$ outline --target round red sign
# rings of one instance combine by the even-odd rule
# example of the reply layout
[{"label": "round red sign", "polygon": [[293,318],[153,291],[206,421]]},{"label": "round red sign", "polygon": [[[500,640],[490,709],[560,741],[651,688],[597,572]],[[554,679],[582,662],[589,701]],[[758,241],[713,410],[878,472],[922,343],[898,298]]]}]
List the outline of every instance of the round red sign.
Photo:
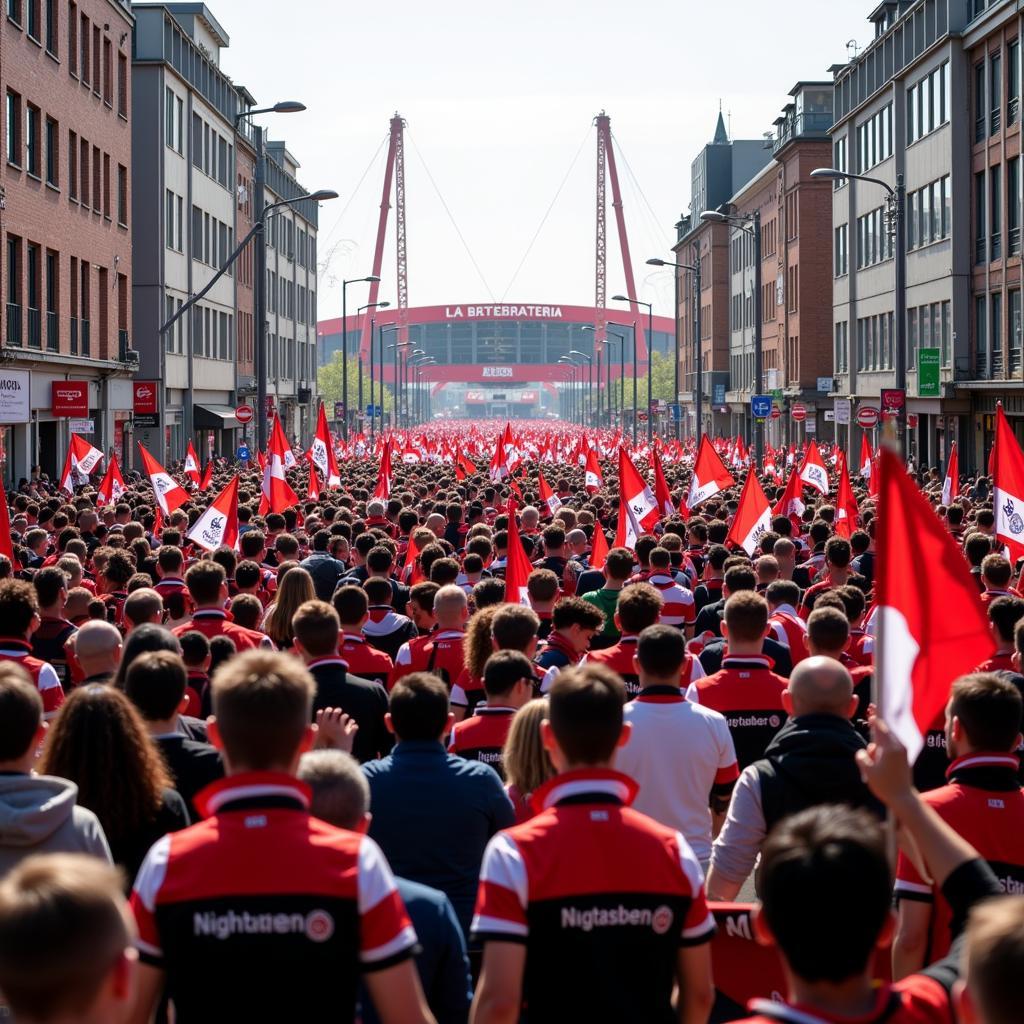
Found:
[{"label": "round red sign", "polygon": [[878,425],[879,417],[879,410],[871,406],[862,406],[858,409],[857,416],[857,422],[859,426],[865,429],[873,428]]},{"label": "round red sign", "polygon": [[806,420],[807,416],[807,411],[805,406],[800,403],[796,403],[792,406],[791,413],[792,419],[797,422],[802,422]]},{"label": "round red sign", "polygon": [[778,406],[773,406],[770,415],[771,419],[776,420],[780,418],[782,414]]},{"label": "round red sign", "polygon": [[253,417],[253,410],[251,406],[245,405],[241,405],[236,408],[234,412],[236,420],[240,423],[245,424],[249,423]]},{"label": "round red sign", "polygon": [[917,427],[919,422],[918,414],[914,413],[910,413],[907,417],[907,424],[909,428],[913,429]]}]

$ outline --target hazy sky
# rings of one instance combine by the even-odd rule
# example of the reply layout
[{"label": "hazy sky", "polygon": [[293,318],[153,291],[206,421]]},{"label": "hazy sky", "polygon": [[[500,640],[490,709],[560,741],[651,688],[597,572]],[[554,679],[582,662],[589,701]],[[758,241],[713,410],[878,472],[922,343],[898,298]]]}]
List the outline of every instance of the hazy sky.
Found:
[{"label": "hazy sky", "polygon": [[[827,66],[847,60],[847,40],[870,41],[872,0],[680,0],[516,0],[501,5],[479,0],[390,0],[378,3],[318,0],[207,0],[231,40],[221,68],[265,105],[284,98],[304,101],[308,112],[264,118],[272,138],[284,137],[301,164],[300,181],[308,188],[335,188],[342,197],[320,207],[320,318],[340,315],[340,280],[371,272],[389,119],[397,109],[408,122],[406,159],[410,305],[492,301],[594,303],[595,140],[592,119],[603,108],[611,115],[638,293],[666,315],[671,311],[671,276],[643,265],[649,256],[669,257],[676,219],[689,209],[690,162],[712,135],[720,101],[736,138],[757,138],[770,130],[796,80],[828,80]],[[393,211],[382,269],[381,299],[396,299]],[[609,198],[609,297],[625,287]],[[564,185],[527,257],[527,250],[564,180]],[[366,293],[350,287],[350,306]]]}]

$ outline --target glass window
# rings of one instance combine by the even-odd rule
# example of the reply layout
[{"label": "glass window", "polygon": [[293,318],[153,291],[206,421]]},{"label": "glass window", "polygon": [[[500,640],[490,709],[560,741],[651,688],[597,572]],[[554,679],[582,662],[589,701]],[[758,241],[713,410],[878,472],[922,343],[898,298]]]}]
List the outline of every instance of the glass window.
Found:
[{"label": "glass window", "polygon": [[942,303],[942,328],[941,351],[942,366],[949,366],[951,362],[951,304],[948,300]]},{"label": "glass window", "polygon": [[907,361],[908,369],[913,369],[916,365],[916,355],[919,344],[918,310],[912,307],[908,312],[907,345],[908,351],[907,355],[908,357]]}]

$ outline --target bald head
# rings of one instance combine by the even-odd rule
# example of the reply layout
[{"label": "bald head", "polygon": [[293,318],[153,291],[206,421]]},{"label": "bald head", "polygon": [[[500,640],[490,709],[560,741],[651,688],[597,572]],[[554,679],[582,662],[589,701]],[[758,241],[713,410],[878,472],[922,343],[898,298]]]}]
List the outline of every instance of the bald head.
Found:
[{"label": "bald head", "polygon": [[830,657],[816,656],[802,660],[793,670],[788,683],[787,693],[792,704],[792,715],[797,716],[811,714],[831,714],[846,718],[850,717],[855,702],[852,677],[847,669],[838,661]]},{"label": "bald head", "polygon": [[461,587],[454,585],[446,585],[439,589],[434,598],[434,614],[440,629],[461,629],[468,616],[468,599]]},{"label": "bald head", "polygon": [[74,642],[76,657],[86,677],[115,673],[121,658],[122,641],[121,634],[115,626],[102,620],[94,620],[86,623],[77,631]]}]

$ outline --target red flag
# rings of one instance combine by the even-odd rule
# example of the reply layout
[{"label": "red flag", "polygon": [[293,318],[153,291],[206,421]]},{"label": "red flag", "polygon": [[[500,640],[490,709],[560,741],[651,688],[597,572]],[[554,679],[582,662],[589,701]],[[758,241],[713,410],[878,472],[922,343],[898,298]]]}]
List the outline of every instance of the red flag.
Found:
[{"label": "red flag", "polygon": [[812,440],[809,445],[799,472],[800,479],[807,485],[817,490],[825,496],[829,493],[828,473],[816,442]]},{"label": "red flag", "polygon": [[313,460],[313,454],[312,451],[308,453],[309,471],[307,493],[307,500],[312,501],[318,501],[320,497],[320,488],[316,465]]},{"label": "red flag", "polygon": [[806,507],[803,498],[803,486],[797,471],[793,470],[790,474],[783,496],[777,503],[773,511],[773,515],[786,515],[797,527],[802,521],[802,515]]},{"label": "red flag", "polygon": [[211,485],[214,467],[214,463],[212,459],[207,462],[199,487],[200,491],[207,491]]},{"label": "red flag", "polygon": [[13,562],[14,558],[13,545],[11,531],[9,508],[2,480],[0,478],[0,552]]},{"label": "red flag", "polygon": [[144,471],[149,478],[155,494],[157,503],[162,514],[166,516],[186,502],[189,498],[188,492],[173,479],[164,467],[158,463],[140,442],[139,447],[143,462]]},{"label": "red flag", "polygon": [[506,583],[505,602],[515,604],[530,605],[527,587],[528,578],[533,568],[523,548],[515,515],[516,505],[511,499],[508,504],[508,542],[505,578]]},{"label": "red flag", "polygon": [[290,449],[278,416],[275,414],[268,449],[267,464],[263,474],[260,515],[270,511],[279,513],[298,504],[298,497],[285,478],[285,470],[287,466],[287,456],[291,455],[294,463],[294,456]]},{"label": "red flag", "polygon": [[194,449],[191,438],[188,443],[184,463],[184,473],[197,487],[200,483],[200,465],[198,457]]},{"label": "red flag", "polygon": [[606,536],[603,528],[598,521],[594,527],[594,532],[592,540],[592,548],[590,558],[590,568],[595,569],[603,569],[609,550]]},{"label": "red flag", "polygon": [[733,544],[739,546],[750,556],[754,554],[761,536],[770,529],[772,515],[771,508],[755,472],[751,469],[747,474],[735,517],[725,544]]},{"label": "red flag", "polygon": [[880,478],[875,663],[879,689],[879,713],[907,749],[911,761],[921,752],[926,732],[934,727],[947,702],[951,683],[991,655],[992,642],[987,617],[977,597],[977,590],[961,552],[892,451],[882,449],[877,467]]},{"label": "red flag", "polygon": [[106,472],[100,484],[96,497],[97,505],[107,505],[116,503],[125,492],[125,484],[116,457],[112,456]]},{"label": "red flag", "polygon": [[661,460],[656,451],[651,453],[650,461],[654,471],[655,483],[654,492],[662,517],[669,518],[676,514],[671,495],[662,467]]},{"label": "red flag", "polygon": [[858,506],[854,496],[846,462],[845,456],[840,450],[839,457],[839,481],[835,511],[835,534],[849,539],[855,527],[858,515]]},{"label": "red flag", "polygon": [[948,506],[959,493],[960,486],[959,477],[957,444],[953,441],[951,448],[941,494],[941,500],[943,504]]},{"label": "red flag", "polygon": [[995,456],[994,489],[993,496],[996,519],[996,537],[1008,547],[1012,562],[1024,555],[1024,456],[1005,415],[1000,402],[997,406],[996,439],[994,448]]},{"label": "red flag", "polygon": [[310,453],[312,462],[323,476],[329,489],[337,489],[340,485],[340,476],[335,455],[333,441],[328,424],[324,406],[322,401],[319,406],[318,419],[316,433],[311,446]]},{"label": "red flag", "polygon": [[639,536],[654,529],[660,518],[657,500],[652,490],[639,474],[623,447],[619,448],[619,525],[616,537],[616,545],[626,547],[632,551]]},{"label": "red flag", "polygon": [[376,486],[372,497],[387,501],[390,497],[392,474],[392,438],[389,436],[385,444]]},{"label": "red flag", "polygon": [[873,461],[872,447],[866,432],[862,434],[859,474],[865,478],[869,478],[872,474],[872,459]]},{"label": "red flag", "polygon": [[688,496],[686,502],[687,508],[692,510],[704,501],[723,490],[734,485],[735,481],[723,463],[720,456],[709,440],[707,434],[703,434],[695,462]]},{"label": "red flag", "polygon": [[238,535],[238,498],[239,480],[236,474],[227,486],[213,501],[187,533],[187,537],[199,546],[209,551],[225,546],[233,548],[237,545]]},{"label": "red flag", "polygon": [[61,476],[60,488],[73,495],[76,484],[85,482],[103,458],[101,451],[73,432],[70,438],[70,444]]},{"label": "red flag", "polygon": [[588,446],[585,459],[585,487],[588,494],[592,495],[598,492],[603,486],[603,478],[595,449]]},{"label": "red flag", "polygon": [[410,536],[405,555],[405,560],[403,574],[406,578],[405,582],[410,586],[423,582],[425,578],[420,565],[418,561],[420,550],[414,536],[415,530]]},{"label": "red flag", "polygon": [[546,506],[551,516],[555,515],[561,507],[562,503],[559,497],[552,491],[545,478],[542,472],[538,471],[538,481],[540,502]]},{"label": "red flag", "polygon": [[465,473],[469,475],[473,475],[477,473],[477,468],[466,456],[460,449],[457,454],[457,466]]}]

